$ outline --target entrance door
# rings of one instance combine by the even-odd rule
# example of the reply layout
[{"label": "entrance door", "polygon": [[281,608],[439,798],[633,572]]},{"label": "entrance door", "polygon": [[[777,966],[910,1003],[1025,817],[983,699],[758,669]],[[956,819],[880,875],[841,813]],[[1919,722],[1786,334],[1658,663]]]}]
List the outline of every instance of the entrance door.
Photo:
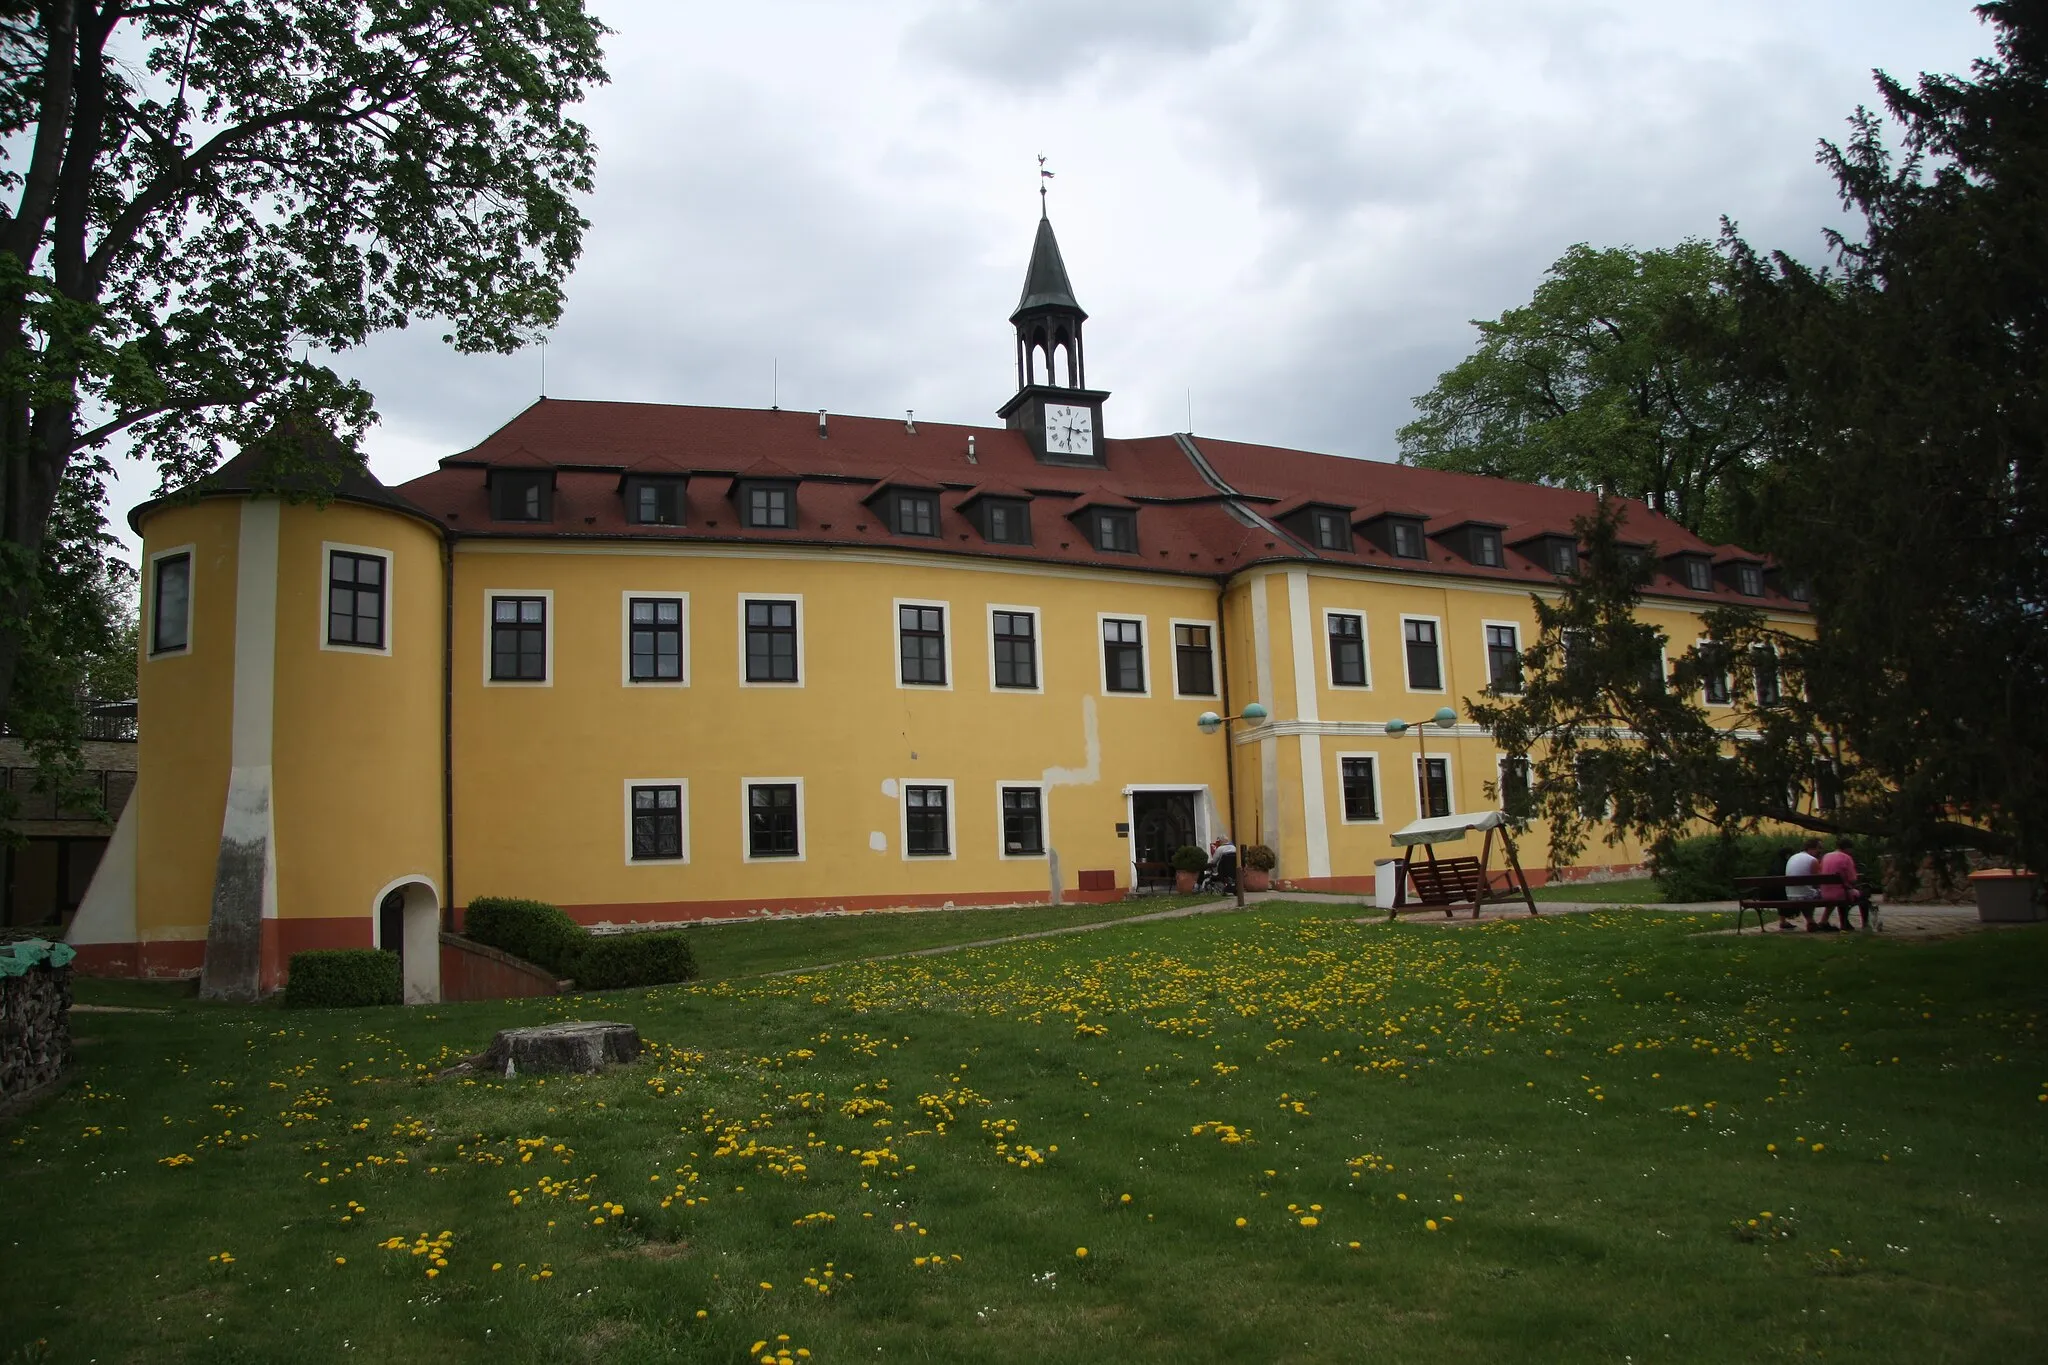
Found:
[{"label": "entrance door", "polygon": [[1165,791],[1161,792],[1136,792],[1131,795],[1133,814],[1132,836],[1135,864],[1135,886],[1140,889],[1170,888],[1175,880],[1170,858],[1175,849],[1196,843],[1195,793],[1191,791]]}]

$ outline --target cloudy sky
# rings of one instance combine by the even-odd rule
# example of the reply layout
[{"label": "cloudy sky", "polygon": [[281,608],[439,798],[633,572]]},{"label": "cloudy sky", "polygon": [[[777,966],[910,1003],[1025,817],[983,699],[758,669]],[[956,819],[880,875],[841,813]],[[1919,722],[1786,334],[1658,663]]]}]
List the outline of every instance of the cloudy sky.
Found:
[{"label": "cloudy sky", "polygon": [[[1088,323],[1089,380],[1113,393],[1104,417],[1111,436],[1194,428],[1195,432],[1384,459],[1413,397],[1471,348],[1470,323],[1526,300],[1544,268],[1574,242],[1649,247],[1716,233],[1725,214],[1752,240],[1813,256],[1839,208],[1812,152],[1871,91],[1870,71],[1960,70],[1989,47],[1983,27],[1956,0],[924,0],[591,1],[609,27],[610,81],[585,109],[601,151],[585,249],[545,363],[551,396],[766,407],[775,374],[783,407],[986,423],[1015,386],[1009,327],[1038,210],[1037,154],[1052,166],[1051,214]],[[428,323],[335,362],[374,391],[383,420],[368,441],[373,470],[389,483],[412,477],[506,422],[541,390],[542,356],[457,357]],[[152,491],[152,470],[122,477],[121,508]]]}]

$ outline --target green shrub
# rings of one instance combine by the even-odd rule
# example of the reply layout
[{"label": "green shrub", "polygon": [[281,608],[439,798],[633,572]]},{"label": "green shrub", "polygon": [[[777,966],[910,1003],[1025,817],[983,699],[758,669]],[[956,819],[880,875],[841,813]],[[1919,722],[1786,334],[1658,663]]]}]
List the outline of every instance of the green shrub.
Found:
[{"label": "green shrub", "polygon": [[1242,865],[1249,870],[1272,872],[1277,866],[1277,855],[1270,847],[1262,844],[1252,844],[1242,850]]},{"label": "green shrub", "polygon": [[574,965],[590,939],[585,929],[561,909],[548,903],[516,898],[480,897],[470,902],[463,920],[464,936],[551,971],[558,976],[572,976]]},{"label": "green shrub", "polygon": [[1201,848],[1191,845],[1186,845],[1175,849],[1170,858],[1171,865],[1177,872],[1200,873],[1208,867],[1208,857]]},{"label": "green shrub", "polygon": [[283,1003],[292,1008],[344,1008],[401,1004],[402,995],[401,963],[397,953],[374,949],[303,950],[290,956]]},{"label": "green shrub", "polygon": [[1783,874],[1787,860],[1796,851],[1804,836],[1792,832],[1773,834],[1753,834],[1727,837],[1712,835],[1675,840],[1655,853],[1653,874],[1662,900],[1685,902],[1735,899],[1738,895],[1735,878]]},{"label": "green shrub", "polygon": [[607,989],[668,984],[693,979],[698,974],[688,935],[681,931],[641,931],[589,937],[571,972],[579,989]]}]

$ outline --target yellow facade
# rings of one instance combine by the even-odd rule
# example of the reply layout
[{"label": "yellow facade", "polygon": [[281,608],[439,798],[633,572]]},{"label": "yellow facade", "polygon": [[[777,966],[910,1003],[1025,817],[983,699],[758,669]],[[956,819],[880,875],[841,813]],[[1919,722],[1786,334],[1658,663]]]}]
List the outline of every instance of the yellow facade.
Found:
[{"label": "yellow facade", "polygon": [[136,926],[139,943],[204,941],[210,916],[215,866],[230,766],[234,691],[237,576],[241,503],[230,500],[210,500],[165,508],[150,518],[143,547],[142,621],[156,620],[154,565],[164,556],[187,552],[192,555],[191,626],[188,649],[155,654],[147,637],[141,643],[138,676],[138,783],[130,802],[137,817]]},{"label": "yellow facade", "polygon": [[[559,547],[466,541],[455,554],[456,896],[529,894],[599,918],[654,918],[766,908],[1048,897],[1055,853],[1069,893],[1080,870],[1107,870],[1129,886],[1126,785],[1197,788],[1223,800],[1222,742],[1198,734],[1195,717],[1218,704],[1213,695],[1176,700],[1170,646],[1173,620],[1214,622],[1217,592],[1202,580],[1024,566],[989,566],[933,555],[789,551],[771,556],[706,547]],[[547,593],[552,615],[550,681],[543,685],[487,681],[485,611],[491,593]],[[632,596],[687,596],[687,685],[650,686],[625,680],[623,601]],[[795,687],[742,681],[740,609],[749,596],[800,601],[801,679]],[[626,788],[633,783],[687,782],[686,862],[634,863],[627,858]],[[802,851],[795,860],[748,860],[742,783],[784,777],[802,782]],[[945,606],[950,660],[945,687],[899,685],[895,617],[899,600]],[[1024,693],[992,687],[989,612],[996,607],[1037,611],[1041,634],[1041,689]],[[952,855],[919,859],[904,855],[900,787],[907,782],[951,785]],[[1098,617],[1103,613],[1146,621],[1149,696],[1104,691]],[[1003,785],[1044,785],[1049,854],[1006,858],[999,847],[998,788]]]},{"label": "yellow facade", "polygon": [[[442,544],[431,528],[414,518],[336,500],[323,507],[305,502],[283,506],[279,539],[273,759],[277,854],[277,912],[280,920],[364,920],[396,882],[413,879],[438,886],[443,878],[441,724],[442,658]],[[327,553],[335,548],[389,555],[391,614],[388,640],[383,650],[351,649],[327,643],[325,603]]]}]

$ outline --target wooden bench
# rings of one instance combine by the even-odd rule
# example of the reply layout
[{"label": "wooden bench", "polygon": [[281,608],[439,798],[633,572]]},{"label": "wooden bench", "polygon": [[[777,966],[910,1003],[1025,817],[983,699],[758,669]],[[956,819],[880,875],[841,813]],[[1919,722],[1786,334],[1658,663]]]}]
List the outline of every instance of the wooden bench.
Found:
[{"label": "wooden bench", "polygon": [[[1845,883],[1840,874],[1817,874],[1800,876],[1782,875],[1734,879],[1739,894],[1736,933],[1741,934],[1746,913],[1755,911],[1760,932],[1765,929],[1764,910],[1769,909],[1783,914],[1790,911],[1808,913],[1822,906],[1845,905],[1849,902],[1833,902],[1817,898],[1794,898],[1783,893],[1794,887],[1842,887]],[[1765,894],[1775,890],[1778,895]]]}]

